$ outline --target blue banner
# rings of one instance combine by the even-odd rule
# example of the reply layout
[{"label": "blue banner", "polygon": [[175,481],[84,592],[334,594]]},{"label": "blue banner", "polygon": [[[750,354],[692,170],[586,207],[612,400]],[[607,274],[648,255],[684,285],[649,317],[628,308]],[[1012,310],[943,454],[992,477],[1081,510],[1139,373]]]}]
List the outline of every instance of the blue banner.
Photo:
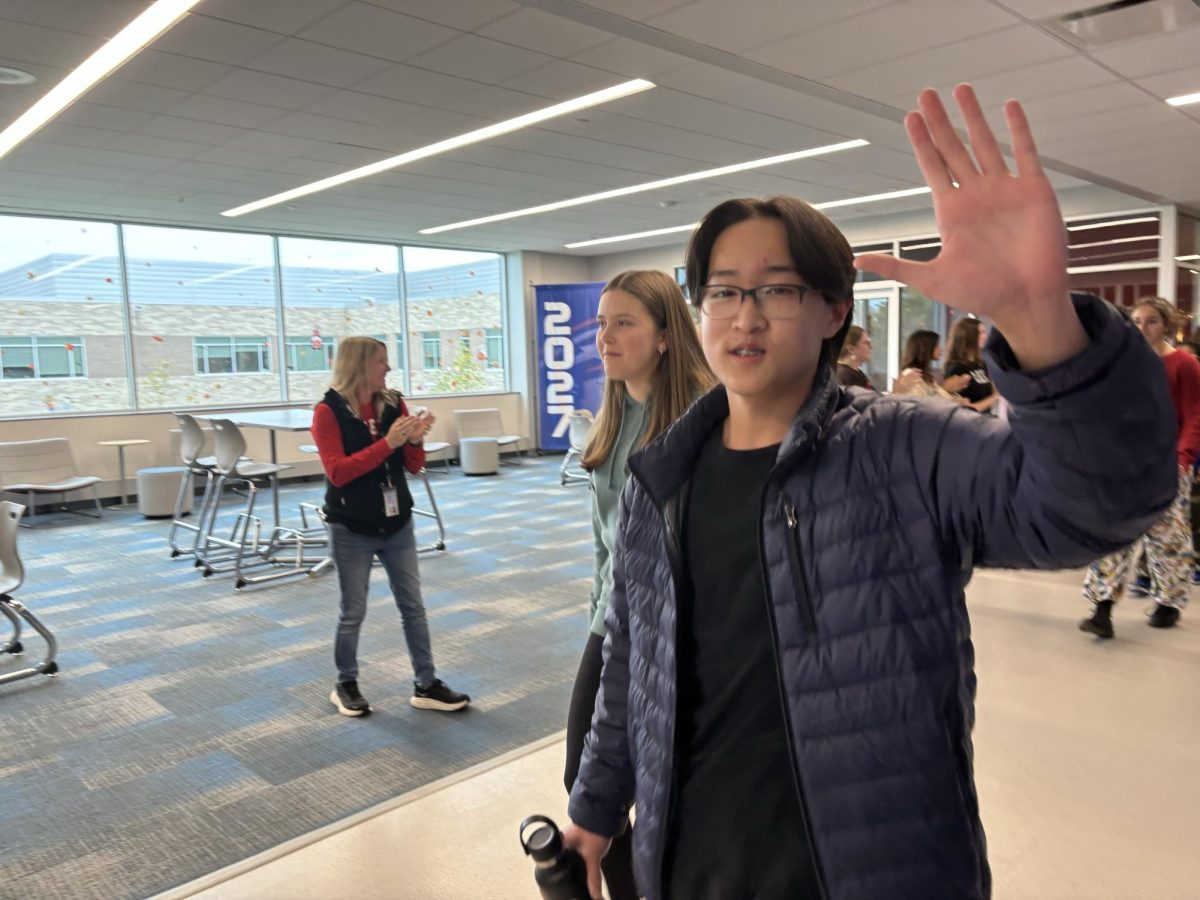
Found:
[{"label": "blue banner", "polygon": [[536,301],[538,361],[538,448],[545,450],[566,450],[568,446],[568,416],[574,409],[586,409],[596,414],[600,407],[604,378],[602,363],[596,348],[596,319],[603,283],[536,285]]}]

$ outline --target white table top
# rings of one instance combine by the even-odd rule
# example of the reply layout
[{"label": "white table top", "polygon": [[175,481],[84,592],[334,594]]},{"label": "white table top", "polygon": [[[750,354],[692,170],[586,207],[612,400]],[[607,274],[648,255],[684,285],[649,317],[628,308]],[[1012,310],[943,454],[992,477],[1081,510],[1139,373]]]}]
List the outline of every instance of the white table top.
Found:
[{"label": "white table top", "polygon": [[219,419],[229,419],[240,427],[259,427],[278,431],[301,432],[311,430],[313,415],[312,409],[293,409],[234,412],[201,416],[197,416],[206,420]]},{"label": "white table top", "polygon": [[116,440],[97,441],[97,445],[122,447],[139,445],[152,443],[149,439],[120,439]]}]

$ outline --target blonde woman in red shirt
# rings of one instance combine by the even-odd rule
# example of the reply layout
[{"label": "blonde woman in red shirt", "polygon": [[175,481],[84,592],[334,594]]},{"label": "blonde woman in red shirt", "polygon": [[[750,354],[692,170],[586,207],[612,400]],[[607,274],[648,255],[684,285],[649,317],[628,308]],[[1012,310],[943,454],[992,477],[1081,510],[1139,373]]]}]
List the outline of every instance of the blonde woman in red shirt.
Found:
[{"label": "blonde woman in red shirt", "polygon": [[376,556],[381,561],[401,615],[415,680],[411,704],[416,708],[451,711],[466,707],[470,697],[454,690],[436,677],[427,620],[421,593],[412,516],[413,503],[404,472],[418,473],[425,463],[424,438],[435,421],[428,412],[412,416],[400,394],[385,387],[388,365],[386,344],[367,336],[352,336],[339,341],[330,390],[314,409],[312,431],[328,481],[324,507],[341,594],[334,650],[337,682],[329,698],[340,714],[354,718],[372,710],[358,688],[357,646],[360,628],[366,613],[371,567]]},{"label": "blonde woman in red shirt", "polygon": [[1083,596],[1093,604],[1093,615],[1079,623],[1080,630],[1105,639],[1113,637],[1112,607],[1122,594],[1130,566],[1140,545],[1144,548],[1150,583],[1149,596],[1156,602],[1147,624],[1159,628],[1172,627],[1177,623],[1186,604],[1194,566],[1190,504],[1193,465],[1200,453],[1200,362],[1188,352],[1174,348],[1170,342],[1177,316],[1175,308],[1165,299],[1154,297],[1140,300],[1132,311],[1132,321],[1162,358],[1178,426],[1177,459],[1179,470],[1179,492],[1168,513],[1137,542],[1125,550],[1102,558],[1090,565],[1083,587]]}]

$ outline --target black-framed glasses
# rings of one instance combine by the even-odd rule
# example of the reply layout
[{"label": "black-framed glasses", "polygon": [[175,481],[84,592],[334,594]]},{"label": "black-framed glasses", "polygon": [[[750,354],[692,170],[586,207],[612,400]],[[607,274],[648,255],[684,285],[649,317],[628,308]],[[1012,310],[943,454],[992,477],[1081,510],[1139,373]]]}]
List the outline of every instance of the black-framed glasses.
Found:
[{"label": "black-framed glasses", "polygon": [[750,297],[764,317],[770,320],[790,319],[798,315],[801,305],[807,294],[821,294],[815,289],[804,285],[786,284],[769,284],[750,289],[729,285],[707,285],[700,288],[700,311],[711,319],[730,319],[737,315],[744,299]]}]

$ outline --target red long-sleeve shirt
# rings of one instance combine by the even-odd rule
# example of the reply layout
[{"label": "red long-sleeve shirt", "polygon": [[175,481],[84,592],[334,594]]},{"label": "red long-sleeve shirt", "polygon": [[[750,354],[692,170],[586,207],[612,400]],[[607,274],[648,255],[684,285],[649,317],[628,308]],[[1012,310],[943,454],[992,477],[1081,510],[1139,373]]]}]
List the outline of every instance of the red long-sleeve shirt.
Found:
[{"label": "red long-sleeve shirt", "polygon": [[[332,485],[339,488],[380,467],[394,452],[382,436],[366,448],[353,454],[346,455],[336,416],[326,403],[320,403],[315,407],[311,431],[327,477]],[[404,464],[408,471],[416,475],[425,464],[425,451],[423,446],[406,443],[401,447],[404,457]],[[365,421],[375,418],[375,409],[369,405],[359,409],[359,416]],[[408,415],[407,405],[401,399],[400,408],[402,417]]]},{"label": "red long-sleeve shirt", "polygon": [[1189,469],[1200,455],[1200,362],[1186,351],[1176,350],[1163,357],[1168,380],[1169,389],[1176,414],[1178,430],[1177,447],[1179,464]]}]

